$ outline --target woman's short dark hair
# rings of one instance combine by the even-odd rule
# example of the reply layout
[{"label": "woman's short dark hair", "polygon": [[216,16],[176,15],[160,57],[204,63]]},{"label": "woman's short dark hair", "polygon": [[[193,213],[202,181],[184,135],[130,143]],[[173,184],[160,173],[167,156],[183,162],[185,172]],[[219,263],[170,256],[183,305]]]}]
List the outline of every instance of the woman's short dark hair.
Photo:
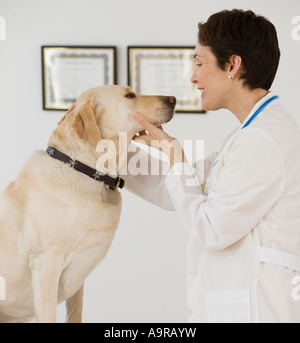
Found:
[{"label": "woman's short dark hair", "polygon": [[225,70],[226,65],[232,55],[239,55],[242,59],[242,70],[240,78],[244,80],[244,85],[251,89],[260,88],[269,90],[273,82],[278,68],[280,57],[280,51],[275,27],[267,18],[257,15],[250,10],[246,11],[234,9],[230,11],[226,10],[211,15],[205,23],[200,22],[198,25],[199,30],[198,39],[201,45],[209,47],[216,58],[219,66],[223,70]]}]

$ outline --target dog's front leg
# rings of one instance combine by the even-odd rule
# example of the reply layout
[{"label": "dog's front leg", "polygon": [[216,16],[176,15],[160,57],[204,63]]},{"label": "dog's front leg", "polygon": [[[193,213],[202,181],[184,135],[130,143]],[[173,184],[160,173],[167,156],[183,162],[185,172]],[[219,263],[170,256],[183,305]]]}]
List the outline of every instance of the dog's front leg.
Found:
[{"label": "dog's front leg", "polygon": [[58,288],[61,271],[59,260],[55,257],[53,255],[49,256],[45,254],[40,254],[30,259],[30,266],[32,274],[32,281],[34,301],[34,305],[36,321],[40,323],[56,323],[56,318],[57,302]]},{"label": "dog's front leg", "polygon": [[67,323],[81,323],[82,321],[82,313],[83,301],[83,297],[84,283],[80,288],[73,296],[66,300],[67,317],[66,320]]}]

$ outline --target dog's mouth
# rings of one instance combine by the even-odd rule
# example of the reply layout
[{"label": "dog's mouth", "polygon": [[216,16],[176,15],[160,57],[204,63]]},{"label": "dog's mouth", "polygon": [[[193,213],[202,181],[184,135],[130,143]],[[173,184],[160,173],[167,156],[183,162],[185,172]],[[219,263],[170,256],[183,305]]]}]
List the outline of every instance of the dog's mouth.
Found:
[{"label": "dog's mouth", "polygon": [[[151,124],[159,128],[161,128],[161,125],[168,123],[173,117],[174,116],[174,112],[166,116],[166,120],[165,118],[161,120],[153,122],[154,121],[149,121]],[[141,131],[139,131],[133,136],[135,136],[139,135]]]},{"label": "dog's mouth", "polygon": [[155,113],[159,120],[155,120],[153,123],[153,125],[158,126],[168,123],[173,117],[175,113],[176,99],[175,97],[170,97],[165,103],[164,105],[156,108]]},{"label": "dog's mouth", "polygon": [[162,97],[162,102],[161,106],[156,107],[155,111],[155,119],[151,118],[150,120],[150,118],[146,116],[147,120],[153,125],[157,127],[159,127],[164,124],[168,123],[174,116],[176,103],[177,101],[175,97]]},{"label": "dog's mouth", "polygon": [[168,123],[173,117],[173,114],[172,116],[168,116],[170,117],[166,120],[157,121],[153,123],[154,126],[159,127],[164,124]]},{"label": "dog's mouth", "polygon": [[175,106],[171,108],[170,107],[164,108],[160,108],[156,110],[156,113],[162,118],[159,120],[155,120],[152,124],[156,126],[160,126],[160,125],[168,123],[174,116],[175,112]]}]

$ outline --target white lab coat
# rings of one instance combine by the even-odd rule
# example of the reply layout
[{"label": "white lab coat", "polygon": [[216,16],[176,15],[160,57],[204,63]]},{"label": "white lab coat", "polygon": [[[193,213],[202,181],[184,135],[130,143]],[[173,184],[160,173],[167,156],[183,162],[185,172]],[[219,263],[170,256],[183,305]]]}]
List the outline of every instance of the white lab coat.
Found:
[{"label": "white lab coat", "polygon": [[[248,127],[241,129],[242,125],[226,140],[220,152],[206,159],[203,164],[198,163],[195,170],[186,163],[176,163],[166,176],[124,175],[126,188],[149,201],[165,209],[177,211],[190,235],[190,239],[187,250],[188,314],[189,322],[300,322],[300,137],[297,126],[283,105],[278,100],[274,100],[260,113]],[[244,122],[245,123],[262,103],[273,95],[270,93],[256,104]],[[198,182],[196,186],[188,186],[193,171]]]}]

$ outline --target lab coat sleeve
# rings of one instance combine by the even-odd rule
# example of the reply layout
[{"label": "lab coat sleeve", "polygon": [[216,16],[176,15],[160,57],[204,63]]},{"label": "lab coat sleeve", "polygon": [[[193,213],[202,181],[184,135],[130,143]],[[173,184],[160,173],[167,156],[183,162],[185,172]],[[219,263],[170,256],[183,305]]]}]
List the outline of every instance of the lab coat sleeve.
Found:
[{"label": "lab coat sleeve", "polygon": [[[133,152],[129,152],[127,157],[128,161],[127,170],[125,174],[119,175],[125,180],[125,189],[151,203],[166,210],[173,211],[175,210],[167,189],[165,186],[165,179],[170,167],[169,163],[158,159],[142,149],[138,148],[134,144],[130,147],[135,147]],[[139,168],[135,167],[139,164]]]},{"label": "lab coat sleeve", "polygon": [[[125,180],[125,189],[151,203],[166,210],[175,211],[171,198],[165,184],[165,180],[170,168],[170,164],[165,161],[154,157],[146,151],[138,148],[134,143],[128,148],[133,151],[129,152],[127,157],[128,163],[126,173],[119,175]],[[198,161],[195,165],[196,174],[202,184],[206,172],[208,173],[210,166],[217,156],[217,152],[212,154],[204,160]],[[140,166],[137,171],[136,164]]]},{"label": "lab coat sleeve", "polygon": [[192,168],[185,163],[184,170],[189,172],[179,173],[184,164],[175,164],[166,178],[165,183],[175,208],[184,223],[189,234],[199,241],[202,246],[209,250],[221,250],[235,243],[252,230],[264,217],[280,197],[284,184],[284,164],[277,146],[265,133],[252,129],[247,129],[235,139],[227,152],[223,154],[222,166],[212,182],[207,196],[203,195],[199,182],[193,186],[188,186],[187,180],[191,178],[188,174],[192,172]]}]

